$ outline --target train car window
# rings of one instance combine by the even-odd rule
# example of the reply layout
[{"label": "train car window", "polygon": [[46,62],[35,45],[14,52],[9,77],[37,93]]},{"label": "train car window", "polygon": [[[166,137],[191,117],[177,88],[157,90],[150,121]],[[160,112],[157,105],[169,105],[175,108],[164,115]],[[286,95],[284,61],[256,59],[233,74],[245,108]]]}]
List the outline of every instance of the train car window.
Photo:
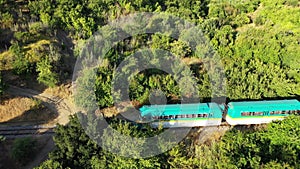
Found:
[{"label": "train car window", "polygon": [[258,116],[263,115],[263,112],[254,112],[253,114],[254,116]]},{"label": "train car window", "polygon": [[288,110],[284,112],[286,113],[284,114],[290,114],[290,111]]},{"label": "train car window", "polygon": [[187,117],[188,118],[193,118],[193,115],[192,114],[188,114]]},{"label": "train car window", "polygon": [[251,116],[251,112],[242,112],[241,115],[244,116]]},{"label": "train car window", "polygon": [[203,114],[198,114],[198,117],[202,118],[203,116]]},{"label": "train car window", "polygon": [[154,121],[155,120],[159,119],[158,116],[153,116]]},{"label": "train car window", "polygon": [[273,115],[276,114],[274,115],[278,114],[282,114],[282,112],[280,111],[273,111],[269,113],[272,115]]},{"label": "train car window", "polygon": [[197,114],[192,114],[192,117],[195,118],[197,117]]},{"label": "train car window", "polygon": [[176,115],[175,117],[176,119],[181,117],[179,116],[181,115]]},{"label": "train car window", "polygon": [[176,117],[173,115],[169,115],[169,119],[174,119]]},{"label": "train car window", "polygon": [[208,116],[208,114],[203,114],[203,116],[204,118]]}]

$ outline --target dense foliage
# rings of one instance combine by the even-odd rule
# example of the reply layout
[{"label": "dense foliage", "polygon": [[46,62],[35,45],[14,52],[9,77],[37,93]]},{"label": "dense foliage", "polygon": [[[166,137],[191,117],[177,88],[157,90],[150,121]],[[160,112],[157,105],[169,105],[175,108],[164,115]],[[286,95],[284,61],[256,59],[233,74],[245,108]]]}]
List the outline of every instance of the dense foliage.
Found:
[{"label": "dense foliage", "polygon": [[[198,85],[198,93],[202,101],[208,98],[214,97],[225,96],[231,100],[242,99],[255,99],[288,97],[300,95],[299,80],[299,33],[299,23],[292,19],[296,17],[286,10],[289,9],[295,10],[298,15],[299,11],[293,3],[280,1],[275,6],[266,0],[261,2],[257,1],[246,1],[234,3],[230,1],[210,2],[201,2],[202,6],[196,9],[195,5],[191,2],[186,1],[180,2],[158,2],[156,6],[149,8],[142,8],[142,11],[165,11],[195,22],[201,27],[214,48],[220,56],[225,70],[227,93],[212,93],[213,87],[211,84],[211,78],[206,70],[204,62],[183,41],[174,39],[164,35],[157,34],[143,35],[119,43],[105,56],[109,63],[98,70],[98,77],[96,80],[96,92],[98,103],[100,107],[108,107],[113,105],[113,100],[110,93],[114,71],[112,69],[120,63],[125,58],[136,52],[137,49],[145,47],[153,49],[164,49],[172,52],[183,60],[189,60],[188,64]],[[178,82],[170,75],[164,73],[151,70],[147,70],[138,74],[130,80],[129,93],[131,101],[136,101],[140,104],[148,103],[149,94],[155,89],[161,89],[167,97],[168,102],[177,101],[181,100],[181,92],[186,88],[180,88]],[[124,5],[124,9],[125,15],[132,10],[139,11],[133,3],[122,2],[120,5]],[[276,16],[286,16],[280,20]],[[102,18],[112,18],[108,16]],[[184,36],[183,32],[180,36]]]},{"label": "dense foliage", "polygon": [[[56,130],[56,135],[54,139],[57,148],[54,152],[50,153],[50,159],[41,165],[39,168],[109,168],[165,168],[167,164],[162,164],[163,159],[169,158],[172,163],[172,155],[168,155],[169,153],[164,154],[155,157],[143,159],[126,158],[104,150],[88,137],[81,125],[77,117],[71,117],[71,120],[68,126],[59,126]],[[134,137],[148,137],[159,132],[148,127],[147,131],[141,132],[138,127],[127,122],[123,122],[114,118],[109,120],[112,127],[123,134]],[[112,139],[108,129],[104,129],[102,136],[99,131],[94,131],[98,127],[94,118],[88,118],[94,120],[88,120],[87,123],[89,123],[86,129],[87,133],[90,130],[95,132],[93,137],[98,137],[107,138],[103,140],[110,142],[108,144],[117,146],[120,144],[118,139]],[[127,149],[132,150],[132,153],[138,153],[142,145],[128,145]],[[180,152],[173,152],[174,156]],[[83,114],[83,118],[87,118]],[[178,151],[180,146],[177,146]]]},{"label": "dense foliage", "polygon": [[[196,1],[185,0],[177,1],[108,1],[98,0],[76,1],[68,0],[58,1],[48,0],[36,1],[9,2],[5,0],[1,2],[1,35],[8,37],[0,40],[5,50],[9,48],[11,59],[3,59],[2,64],[7,65],[8,61],[12,60],[11,66],[16,74],[22,76],[34,74],[39,82],[49,86],[53,86],[61,81],[71,70],[62,69],[69,64],[67,59],[70,54],[70,45],[60,39],[64,39],[62,31],[68,32],[71,37],[78,42],[83,39],[87,39],[96,31],[110,21],[137,11],[150,12],[166,12],[183,18],[193,22],[200,26],[211,44],[221,57],[227,80],[227,93],[218,93],[217,96],[226,96],[230,99],[259,99],[267,97],[286,97],[300,94],[299,56],[300,52],[299,43],[299,8],[296,0],[278,0],[274,2],[270,0],[254,1],[210,1],[206,0]],[[147,47],[154,49],[165,49],[182,58],[193,60],[196,56],[192,50],[182,41],[170,38],[164,35],[153,34],[134,37],[118,44],[106,57],[109,62],[108,69],[112,68],[140,48]],[[142,104],[148,102],[147,96],[153,88],[161,88],[169,100],[180,99],[181,90],[170,75],[153,73],[149,72],[140,73],[130,84],[130,98]],[[209,98],[214,97],[210,83],[210,78],[205,70],[205,66],[191,63],[190,66],[198,84],[199,95],[203,98]],[[97,93],[100,107],[112,106],[111,96],[104,91],[109,89],[111,79],[103,76],[110,76],[114,73],[111,71],[106,75],[100,72],[101,77],[97,82]],[[1,57],[6,58],[7,52]],[[196,63],[202,63],[201,59]],[[104,78],[108,81],[100,80]]]},{"label": "dense foliage", "polygon": [[[56,130],[55,143],[57,148],[54,152],[50,153],[50,159],[43,163],[39,168],[133,168],[275,168],[299,168],[299,158],[300,152],[299,145],[300,117],[293,116],[281,121],[270,123],[265,129],[249,130],[243,130],[233,129],[225,134],[220,141],[214,141],[208,144],[204,144],[198,145],[196,140],[189,138],[184,139],[182,142],[165,153],[153,157],[142,159],[126,158],[121,156],[104,150],[88,137],[76,117],[72,117],[68,126],[59,126]],[[138,127],[127,122],[111,119],[111,125],[115,129],[123,134],[135,137],[148,137],[161,131],[148,128],[142,132]],[[106,128],[101,136],[109,138],[110,145],[119,146],[118,139],[112,139],[111,135],[105,132]],[[133,148],[131,144],[127,144],[128,148],[134,153],[138,152],[138,148],[146,148],[136,144]],[[90,127],[96,127],[92,123]]]},{"label": "dense foliage", "polygon": [[267,128],[263,130],[248,132],[243,132],[234,130],[226,134],[223,139],[221,143],[221,147],[226,155],[230,157],[230,161],[234,164],[239,168],[258,168],[263,166],[265,168],[272,168],[276,167],[287,168],[299,168],[299,157],[300,153],[299,144],[299,117],[292,116],[285,120],[276,122],[269,124]]}]

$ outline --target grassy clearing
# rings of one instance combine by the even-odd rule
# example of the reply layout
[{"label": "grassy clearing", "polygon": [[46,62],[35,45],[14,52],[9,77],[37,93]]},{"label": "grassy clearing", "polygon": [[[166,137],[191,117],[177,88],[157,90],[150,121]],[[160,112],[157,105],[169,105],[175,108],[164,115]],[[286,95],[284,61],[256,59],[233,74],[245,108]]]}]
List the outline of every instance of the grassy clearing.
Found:
[{"label": "grassy clearing", "polygon": [[70,97],[72,93],[70,89],[70,85],[59,85],[61,86],[52,87],[54,88],[49,88],[45,89],[44,93],[45,92],[47,94],[48,94],[59,97],[60,98],[68,98]]}]

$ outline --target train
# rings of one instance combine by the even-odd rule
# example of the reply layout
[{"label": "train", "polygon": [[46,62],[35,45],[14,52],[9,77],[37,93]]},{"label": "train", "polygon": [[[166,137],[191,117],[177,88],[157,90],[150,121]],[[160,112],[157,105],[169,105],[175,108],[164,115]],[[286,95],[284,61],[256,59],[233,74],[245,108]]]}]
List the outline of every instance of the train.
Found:
[{"label": "train", "polygon": [[289,100],[279,100],[257,101],[249,101],[229,102],[228,104],[206,103],[175,104],[157,105],[144,105],[139,109],[142,121],[150,123],[152,127],[157,127],[161,125],[165,128],[182,127],[191,127],[214,126],[219,126],[222,122],[226,121],[230,125],[245,125],[258,124],[269,123],[276,120],[282,120],[286,117],[292,114],[300,114],[300,102],[296,99],[291,99]]}]

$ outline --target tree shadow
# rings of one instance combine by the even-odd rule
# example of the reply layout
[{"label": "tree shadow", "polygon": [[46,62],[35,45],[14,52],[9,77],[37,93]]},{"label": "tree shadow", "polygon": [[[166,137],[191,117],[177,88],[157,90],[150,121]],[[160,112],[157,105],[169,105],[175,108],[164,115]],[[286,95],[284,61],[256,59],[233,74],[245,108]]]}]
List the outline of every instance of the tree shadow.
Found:
[{"label": "tree shadow", "polygon": [[13,37],[14,32],[12,30],[8,29],[0,29],[0,37],[1,35],[0,42],[0,52],[2,52],[4,50],[8,50],[8,48],[9,48],[11,44],[11,40]]},{"label": "tree shadow", "polygon": [[62,84],[66,84],[71,82],[73,76],[73,72],[77,58],[74,56],[74,46],[75,46],[72,40],[65,31],[59,30],[57,30],[55,34],[56,39],[57,39],[59,44],[61,44],[62,54],[65,56],[63,57],[62,58],[62,64],[61,64],[59,72],[60,76],[60,81]]},{"label": "tree shadow", "polygon": [[52,121],[58,117],[58,113],[54,112],[48,108],[43,104],[42,106],[33,108],[29,110],[23,112],[21,115],[4,122],[1,122],[0,125],[14,126],[15,125],[33,125],[46,124]]}]

